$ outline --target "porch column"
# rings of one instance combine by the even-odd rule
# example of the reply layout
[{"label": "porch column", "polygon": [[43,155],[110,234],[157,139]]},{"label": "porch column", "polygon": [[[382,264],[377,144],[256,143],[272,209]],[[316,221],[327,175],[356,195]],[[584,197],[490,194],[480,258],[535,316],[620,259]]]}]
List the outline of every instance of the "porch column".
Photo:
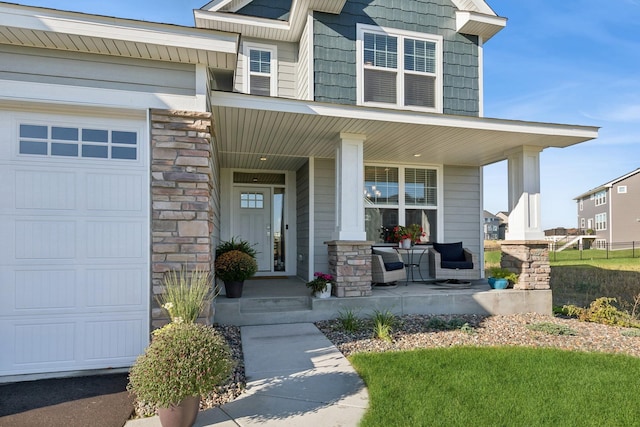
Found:
[{"label": "porch column", "polygon": [[364,185],[363,143],[367,136],[358,134],[340,133],[341,140],[338,145],[336,153],[336,206],[337,210],[336,225],[332,238],[337,241],[366,241],[364,218],[364,202],[362,193]]},{"label": "porch column", "polygon": [[510,212],[509,217],[509,229],[506,235],[506,240],[516,240],[523,241],[544,239],[544,234],[541,228],[540,183],[540,172],[539,155],[542,149],[537,147],[523,146],[508,154],[508,187],[509,191],[508,195]]}]

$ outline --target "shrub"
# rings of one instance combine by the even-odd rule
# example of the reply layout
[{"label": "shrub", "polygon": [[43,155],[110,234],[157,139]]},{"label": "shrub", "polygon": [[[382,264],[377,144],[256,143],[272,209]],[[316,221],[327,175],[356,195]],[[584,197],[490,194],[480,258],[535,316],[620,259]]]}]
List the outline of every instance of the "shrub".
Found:
[{"label": "shrub", "polygon": [[139,356],[130,372],[127,388],[130,392],[134,393],[138,400],[157,407],[166,407],[176,405],[186,397],[205,395],[228,378],[233,368],[233,363],[229,349],[224,339],[208,326],[192,323],[172,323],[154,332],[152,341],[143,355]]},{"label": "shrub", "polygon": [[354,312],[354,311],[349,309],[347,310],[339,312],[338,319],[342,328],[346,332],[356,332],[360,327],[360,320]]},{"label": "shrub", "polygon": [[253,276],[257,271],[257,264],[254,258],[248,254],[239,250],[231,250],[233,251],[226,252],[216,258],[214,266],[215,266],[215,273],[217,277],[226,282],[239,281],[243,281]]},{"label": "shrub", "polygon": [[638,329],[628,329],[630,330],[625,330],[621,332],[621,335],[629,337],[640,337],[640,330]]},{"label": "shrub", "polygon": [[508,280],[511,285],[517,283],[519,275],[515,273],[503,268],[495,267],[490,269],[490,277],[497,278],[495,279],[503,278]]},{"label": "shrub", "polygon": [[636,327],[640,326],[629,314],[618,309],[613,303],[617,302],[616,298],[601,297],[593,301],[588,308],[584,308],[571,305],[567,305],[563,306],[563,310],[568,316],[575,317],[582,321],[598,323],[617,326],[631,326]]},{"label": "shrub", "polygon": [[373,315],[374,331],[374,336],[379,339],[390,342],[392,341],[391,334],[396,323],[396,318],[394,314],[387,310],[383,312],[376,310]]},{"label": "shrub", "polygon": [[158,304],[168,312],[172,322],[181,323],[194,323],[207,304],[210,304],[215,295],[212,289],[211,277],[210,272],[198,269],[194,269],[188,278],[186,267],[182,267],[179,273],[173,270],[165,274],[164,280],[165,286],[165,292],[157,296]]}]

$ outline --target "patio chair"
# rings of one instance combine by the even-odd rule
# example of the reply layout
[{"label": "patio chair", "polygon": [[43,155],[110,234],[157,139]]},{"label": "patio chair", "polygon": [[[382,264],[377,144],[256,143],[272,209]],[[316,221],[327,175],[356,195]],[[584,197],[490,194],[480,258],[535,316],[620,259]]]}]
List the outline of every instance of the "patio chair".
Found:
[{"label": "patio chair", "polygon": [[462,246],[462,242],[454,243],[434,243],[432,248],[429,248],[430,275],[437,280],[444,279],[469,280],[475,280],[480,279],[480,267],[477,259],[477,255]]},{"label": "patio chair", "polygon": [[388,284],[406,280],[406,272],[404,263],[401,256],[395,251],[386,251],[373,249],[372,258],[372,284]]}]

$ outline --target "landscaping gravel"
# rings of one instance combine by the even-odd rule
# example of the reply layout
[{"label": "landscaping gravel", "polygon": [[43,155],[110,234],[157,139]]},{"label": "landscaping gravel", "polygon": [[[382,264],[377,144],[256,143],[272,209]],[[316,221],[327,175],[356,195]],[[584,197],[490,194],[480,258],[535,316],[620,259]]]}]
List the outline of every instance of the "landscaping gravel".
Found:
[{"label": "landscaping gravel", "polygon": [[[388,342],[373,337],[373,327],[370,321],[363,321],[358,331],[354,333],[345,333],[338,319],[316,323],[317,326],[338,349],[346,356],[359,352],[374,352],[408,350],[422,348],[437,348],[457,346],[507,346],[552,347],[561,349],[594,352],[592,351],[625,354],[640,357],[640,337],[622,335],[630,329],[538,314],[516,314],[491,316],[469,315],[440,316],[424,315],[410,315],[399,317],[391,335],[392,341]],[[546,332],[529,330],[527,324],[550,323],[574,331],[576,335],[553,335]],[[435,329],[431,326],[450,322],[453,318],[456,324],[469,324],[461,329],[443,330]]]},{"label": "landscaping gravel", "polygon": [[[640,336],[626,336],[622,333],[630,329],[537,314],[519,314],[498,316],[462,315],[410,315],[398,317],[392,331],[390,343],[373,337],[373,326],[370,320],[360,320],[358,331],[351,333],[344,331],[338,319],[314,323],[336,347],[346,356],[359,352],[375,352],[409,350],[423,348],[438,348],[456,346],[510,346],[551,347],[569,350],[590,351],[625,354],[640,357]],[[240,327],[225,325],[213,325],[217,330],[224,335],[231,349],[233,357],[237,363],[229,382],[201,401],[201,410],[225,404],[235,399],[245,390],[246,382],[240,331]],[[547,330],[574,333],[576,335],[553,335],[547,332],[530,330],[526,325],[549,323],[559,326]],[[455,328],[447,330],[441,330],[444,326],[454,324]]]}]

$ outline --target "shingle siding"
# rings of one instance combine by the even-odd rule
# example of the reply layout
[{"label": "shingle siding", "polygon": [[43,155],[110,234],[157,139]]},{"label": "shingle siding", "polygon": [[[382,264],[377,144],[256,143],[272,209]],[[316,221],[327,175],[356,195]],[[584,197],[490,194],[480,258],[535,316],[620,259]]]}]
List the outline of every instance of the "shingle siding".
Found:
[{"label": "shingle siding", "polygon": [[444,40],[443,45],[443,113],[476,116],[479,112],[479,95],[478,44],[477,37],[458,34],[455,30],[455,8],[449,0],[418,0],[414,1],[394,0],[351,0],[346,3],[341,15],[336,15],[314,12],[314,92],[316,101],[356,105],[356,24],[361,23],[442,36]]},{"label": "shingle siding", "polygon": [[270,19],[282,20],[286,20],[288,19],[292,1],[290,0],[254,0],[250,3],[236,12],[236,13],[240,15],[252,16]]}]

